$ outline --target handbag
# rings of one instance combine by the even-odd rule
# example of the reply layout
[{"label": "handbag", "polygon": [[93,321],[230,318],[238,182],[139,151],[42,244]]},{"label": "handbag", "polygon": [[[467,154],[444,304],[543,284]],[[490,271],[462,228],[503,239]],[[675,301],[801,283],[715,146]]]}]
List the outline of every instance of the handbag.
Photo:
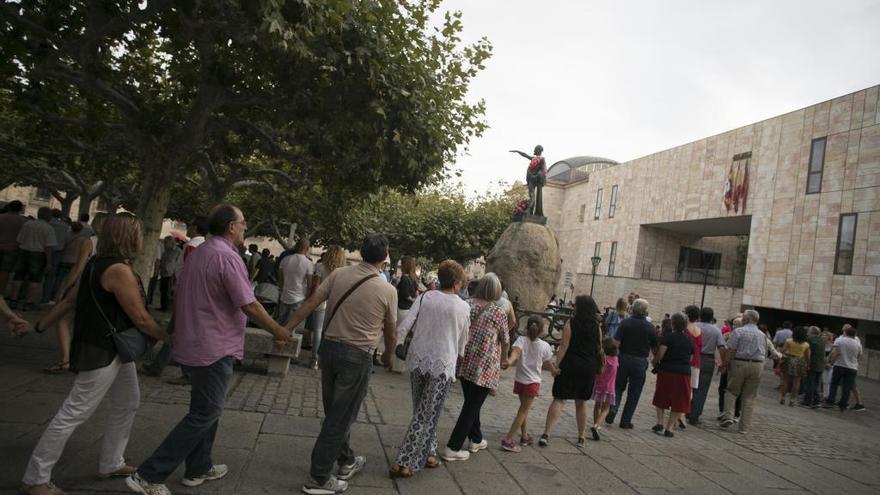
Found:
[{"label": "handbag", "polygon": [[107,335],[111,338],[119,358],[122,363],[134,362],[144,355],[151,346],[151,339],[137,328],[133,326],[122,331],[118,331],[106,315],[96,297],[94,291],[94,285],[93,277],[95,260],[93,260],[90,266],[89,281],[89,289],[91,297],[100,314],[111,330]]},{"label": "handbag", "polygon": [[416,314],[415,320],[404,339],[403,343],[397,345],[395,349],[395,354],[398,359],[405,361],[407,356],[416,325],[420,314],[421,306],[424,296],[424,292],[419,299],[419,307]]}]

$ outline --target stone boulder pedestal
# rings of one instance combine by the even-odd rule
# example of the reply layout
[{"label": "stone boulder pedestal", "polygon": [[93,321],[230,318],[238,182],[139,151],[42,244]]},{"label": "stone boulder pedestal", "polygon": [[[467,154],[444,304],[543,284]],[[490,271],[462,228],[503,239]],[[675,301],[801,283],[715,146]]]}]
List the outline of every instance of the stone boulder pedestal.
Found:
[{"label": "stone boulder pedestal", "polygon": [[545,225],[530,221],[512,222],[503,233],[487,257],[486,271],[497,273],[511,301],[517,301],[519,310],[543,311],[552,296],[559,276],[561,264],[558,242],[552,230]]}]

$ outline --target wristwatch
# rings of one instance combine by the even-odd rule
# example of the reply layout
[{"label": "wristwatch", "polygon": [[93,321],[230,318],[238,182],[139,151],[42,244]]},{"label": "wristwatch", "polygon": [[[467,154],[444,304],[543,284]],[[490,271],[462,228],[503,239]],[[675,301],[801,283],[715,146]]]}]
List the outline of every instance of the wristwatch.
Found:
[{"label": "wristwatch", "polygon": [[46,330],[39,327],[39,321],[38,321],[33,324],[33,328],[35,332],[40,334],[44,332]]}]

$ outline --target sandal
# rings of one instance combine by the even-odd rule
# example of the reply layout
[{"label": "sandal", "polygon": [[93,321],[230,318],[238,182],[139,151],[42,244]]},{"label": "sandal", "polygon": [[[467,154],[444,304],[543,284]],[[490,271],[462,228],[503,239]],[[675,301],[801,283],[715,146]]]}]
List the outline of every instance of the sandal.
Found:
[{"label": "sandal", "polygon": [[20,489],[20,493],[27,495],[66,495],[66,493],[51,482],[41,484],[28,486],[24,484]]},{"label": "sandal", "polygon": [[389,475],[392,479],[405,478],[411,478],[414,474],[412,470],[408,468],[397,465],[393,465],[389,471]]},{"label": "sandal", "polygon": [[434,456],[429,456],[426,461],[425,466],[426,468],[431,469],[438,468],[441,464],[441,462],[438,457]]},{"label": "sandal", "polygon": [[49,367],[44,369],[43,372],[49,374],[59,374],[65,372],[69,370],[69,362],[59,362]]}]

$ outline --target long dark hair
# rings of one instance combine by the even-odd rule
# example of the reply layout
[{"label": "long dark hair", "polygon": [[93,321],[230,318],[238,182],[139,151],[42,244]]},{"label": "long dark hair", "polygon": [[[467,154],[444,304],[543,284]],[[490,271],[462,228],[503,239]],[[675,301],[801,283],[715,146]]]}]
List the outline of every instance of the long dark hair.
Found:
[{"label": "long dark hair", "polygon": [[595,352],[598,357],[602,355],[601,339],[599,323],[599,310],[595,301],[591,296],[585,295],[580,295],[575,298],[575,312],[571,322],[572,331],[585,332],[585,336],[589,342],[595,342]]},{"label": "long dark hair", "polygon": [[793,334],[792,339],[797,343],[804,343],[807,339],[807,328],[802,326],[798,326],[793,330]]}]

